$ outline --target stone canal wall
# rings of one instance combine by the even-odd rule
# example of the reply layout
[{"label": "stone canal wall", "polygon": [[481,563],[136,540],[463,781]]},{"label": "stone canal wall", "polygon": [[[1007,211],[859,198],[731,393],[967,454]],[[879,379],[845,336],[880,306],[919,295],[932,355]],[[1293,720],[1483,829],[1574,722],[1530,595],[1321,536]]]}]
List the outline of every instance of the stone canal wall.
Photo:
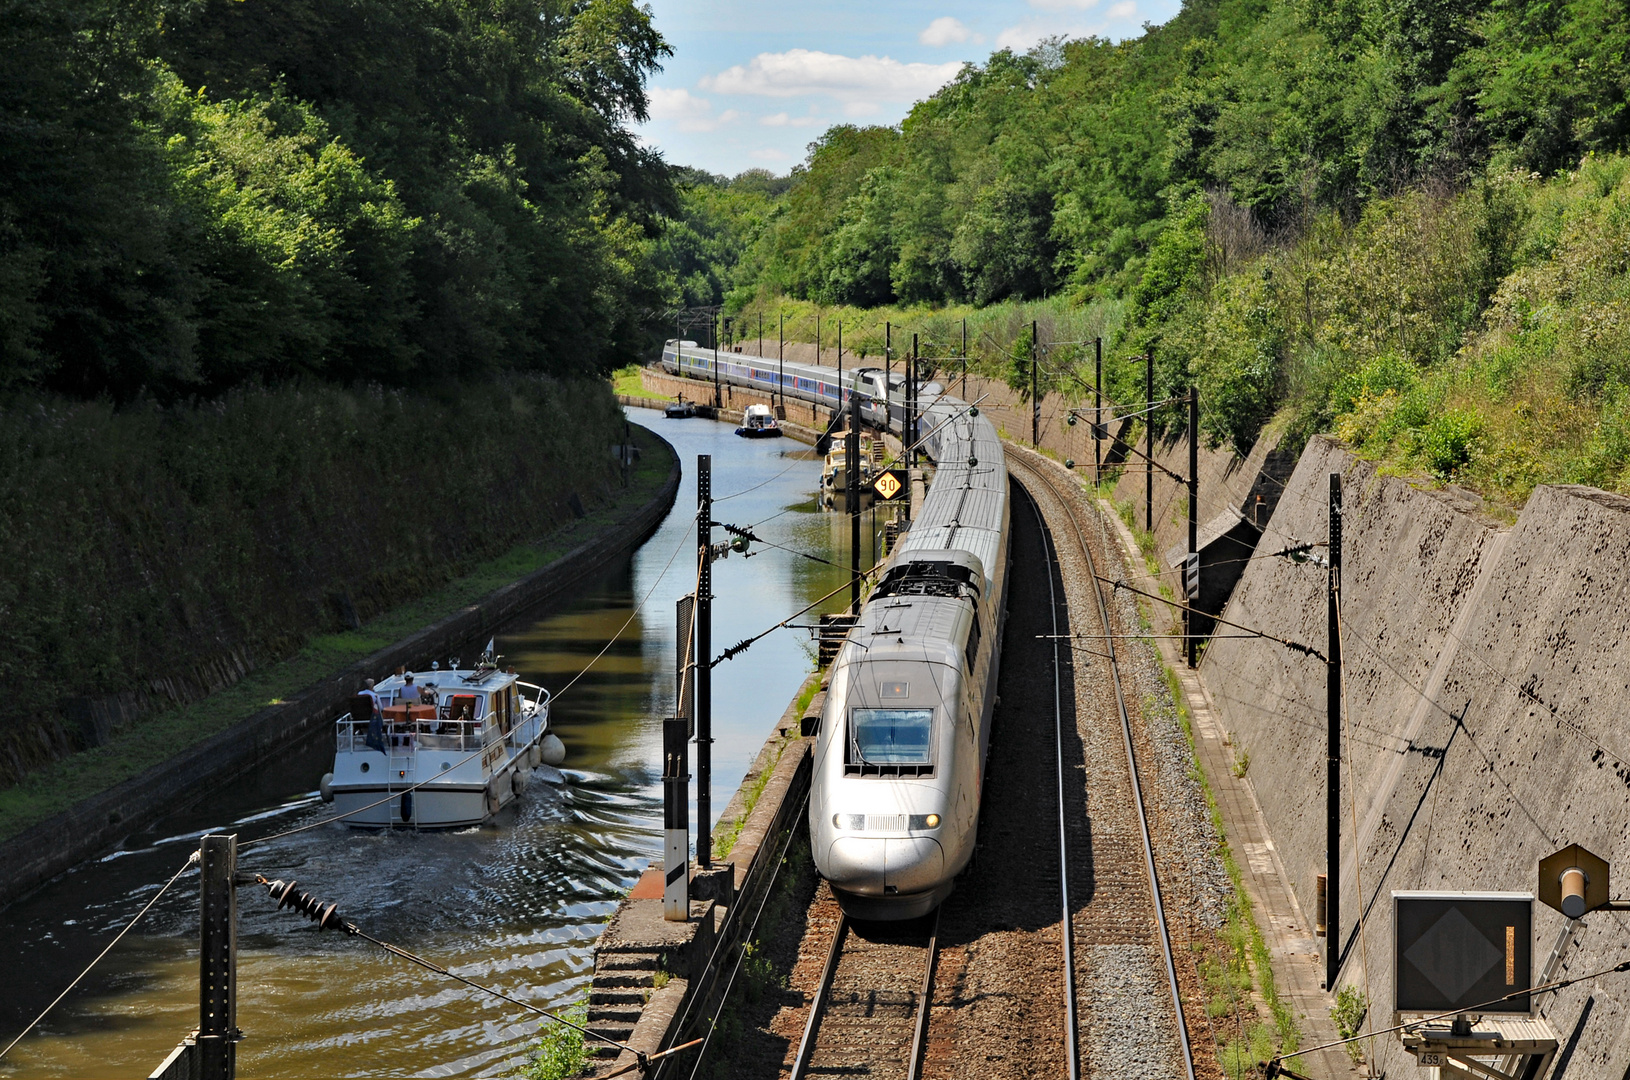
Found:
[{"label": "stone canal wall", "polygon": [[364,678],[450,652],[487,635],[512,618],[570,589],[582,578],[634,549],[659,526],[674,502],[680,479],[680,464],[670,446],[659,440],[656,450],[669,461],[668,475],[656,495],[593,537],[546,566],[402,640],[384,648],[277,705],[267,707],[238,724],[119,785],[84,800],[71,809],[0,843],[0,905],[5,903],[119,842],[122,838],[168,813],[194,804],[302,742],[320,735],[362,686]]},{"label": "stone canal wall", "polygon": [[[1340,471],[1345,485],[1342,627],[1346,713],[1343,774],[1341,926],[1342,982],[1367,992],[1372,1027],[1389,1025],[1394,1002],[1391,891],[1406,889],[1534,891],[1538,859],[1576,841],[1630,873],[1630,738],[1622,714],[1630,699],[1630,500],[1589,488],[1562,485],[1537,488],[1514,526],[1490,518],[1470,493],[1424,489],[1382,474],[1329,440],[1315,439],[1303,454],[1263,537],[1264,551],[1326,538],[1328,474]],[[1326,683],[1324,663],[1266,640],[1218,637],[1208,648],[1202,668],[1303,909],[1313,913],[1315,878],[1325,864]],[[1537,999],[1564,1048],[1553,1074],[1572,1080],[1619,1080],[1630,1057],[1630,976],[1614,974]],[[1327,649],[1325,571],[1312,564],[1261,558],[1250,562],[1224,617],[1284,638]],[[1555,977],[1575,976],[1620,962],[1630,941],[1630,923],[1622,912],[1588,914],[1558,960]],[[1536,903],[1534,945],[1536,982],[1565,921],[1559,913]],[[1395,1034],[1377,1038],[1373,1056],[1388,1075],[1414,1070]]]},{"label": "stone canal wall", "polygon": [[[595,970],[590,992],[589,1028],[650,1055],[683,1038],[697,1037],[700,1018],[712,1015],[767,891],[773,886],[790,835],[799,828],[812,773],[813,729],[824,703],[823,674],[812,674],[775,724],[710,836],[717,855],[709,872],[691,871],[691,918],[686,923],[664,921],[662,867],[649,868],[611,918],[596,945]],[[595,1075],[620,1074],[636,1065],[633,1055],[589,1042],[590,1053],[600,1055]],[[808,705],[799,705],[813,689]]]}]

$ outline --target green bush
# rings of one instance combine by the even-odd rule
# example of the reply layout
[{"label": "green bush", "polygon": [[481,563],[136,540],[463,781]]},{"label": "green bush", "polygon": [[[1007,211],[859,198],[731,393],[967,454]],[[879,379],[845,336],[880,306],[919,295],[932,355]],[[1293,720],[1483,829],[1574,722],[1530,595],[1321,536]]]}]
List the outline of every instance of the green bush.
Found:
[{"label": "green bush", "polygon": [[1452,410],[1431,419],[1419,436],[1417,453],[1430,472],[1439,479],[1449,479],[1471,460],[1475,441],[1482,430],[1482,420],[1474,414],[1458,410]]},{"label": "green bush", "polygon": [[[562,1080],[579,1075],[584,1069],[588,1060],[585,1038],[581,1031],[550,1020],[540,1022],[538,1042],[530,1053],[527,1062],[514,1074],[527,1080]],[[588,1012],[586,1004],[559,1011],[563,1017],[579,1025],[586,1025]]]}]

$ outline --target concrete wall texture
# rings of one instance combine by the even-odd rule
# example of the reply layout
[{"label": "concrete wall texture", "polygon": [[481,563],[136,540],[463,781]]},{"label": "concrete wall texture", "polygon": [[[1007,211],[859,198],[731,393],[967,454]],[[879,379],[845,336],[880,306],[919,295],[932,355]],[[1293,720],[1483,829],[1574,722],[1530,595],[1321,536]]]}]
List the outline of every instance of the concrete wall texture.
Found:
[{"label": "concrete wall texture", "polygon": [[[1379,472],[1329,440],[1315,439],[1304,452],[1265,533],[1258,553],[1327,536],[1328,474],[1341,472],[1345,489],[1341,636],[1345,687],[1341,913],[1342,981],[1367,991],[1371,1027],[1390,1025],[1394,1005],[1391,891],[1407,889],[1534,891],[1538,859],[1571,842],[1582,844],[1630,875],[1630,729],[1618,711],[1630,700],[1630,500],[1579,486],[1541,486],[1512,527],[1483,516],[1475,496],[1422,489]],[[1325,869],[1326,676],[1324,663],[1268,640],[1219,636],[1209,647],[1201,668],[1248,773],[1304,913],[1312,917],[1316,875]],[[1563,1049],[1551,1076],[1574,1080],[1621,1080],[1630,1065],[1630,974],[1611,974],[1538,998],[1538,1011],[1555,1028]],[[1326,572],[1313,564],[1259,556],[1249,564],[1224,616],[1229,620],[1326,650]],[[1584,917],[1555,977],[1581,976],[1627,958],[1630,915],[1599,910]],[[1535,902],[1534,968],[1537,979],[1565,919]],[[1414,1062],[1390,1034],[1376,1040],[1374,1059],[1390,1075],[1413,1075]],[[1358,935],[1361,887],[1364,923]]]}]

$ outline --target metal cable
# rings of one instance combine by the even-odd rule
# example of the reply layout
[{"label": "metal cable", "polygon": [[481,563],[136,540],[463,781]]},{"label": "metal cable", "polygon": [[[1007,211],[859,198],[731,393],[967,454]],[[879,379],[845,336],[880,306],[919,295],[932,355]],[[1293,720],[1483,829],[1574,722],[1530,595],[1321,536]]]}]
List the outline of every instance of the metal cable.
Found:
[{"label": "metal cable", "polygon": [[[717,1027],[719,1014],[728,998],[741,964],[746,954],[746,946],[752,942],[765,907],[777,881],[791,844],[798,833],[798,822],[804,813],[809,798],[807,790],[800,802],[783,847],[761,897],[752,922],[743,941],[743,949],[732,966],[731,973],[709,1025],[690,1076],[694,1080],[705,1058],[705,1054],[713,1034]],[[673,1029],[682,1033],[690,1011],[689,1006],[681,1023]],[[666,1053],[671,1053],[685,1046],[670,1048]],[[715,955],[723,945],[722,941],[715,949]],[[707,967],[712,967],[712,957]]]},{"label": "metal cable", "polygon": [[142,908],[107,945],[40,1014],[33,1019],[0,1053],[1,1060],[52,1011],[151,909],[176,881],[200,859],[200,854],[194,851],[183,866],[166,882],[157,891]]}]

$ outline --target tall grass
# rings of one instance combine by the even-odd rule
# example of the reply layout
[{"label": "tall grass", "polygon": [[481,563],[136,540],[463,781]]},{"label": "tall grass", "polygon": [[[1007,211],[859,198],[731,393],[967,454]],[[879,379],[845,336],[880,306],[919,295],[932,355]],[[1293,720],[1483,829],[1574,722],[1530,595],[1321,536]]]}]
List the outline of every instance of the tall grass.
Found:
[{"label": "tall grass", "polygon": [[171,407],[23,398],[0,408],[0,682],[15,692],[0,697],[0,785],[12,784],[37,764],[107,738],[113,728],[157,707],[182,703],[236,682],[245,672],[291,655],[316,635],[345,629],[442,584],[565,517],[570,495],[598,503],[609,491],[621,418],[607,385],[524,378],[417,392],[323,386],[241,390],[215,401]]}]

